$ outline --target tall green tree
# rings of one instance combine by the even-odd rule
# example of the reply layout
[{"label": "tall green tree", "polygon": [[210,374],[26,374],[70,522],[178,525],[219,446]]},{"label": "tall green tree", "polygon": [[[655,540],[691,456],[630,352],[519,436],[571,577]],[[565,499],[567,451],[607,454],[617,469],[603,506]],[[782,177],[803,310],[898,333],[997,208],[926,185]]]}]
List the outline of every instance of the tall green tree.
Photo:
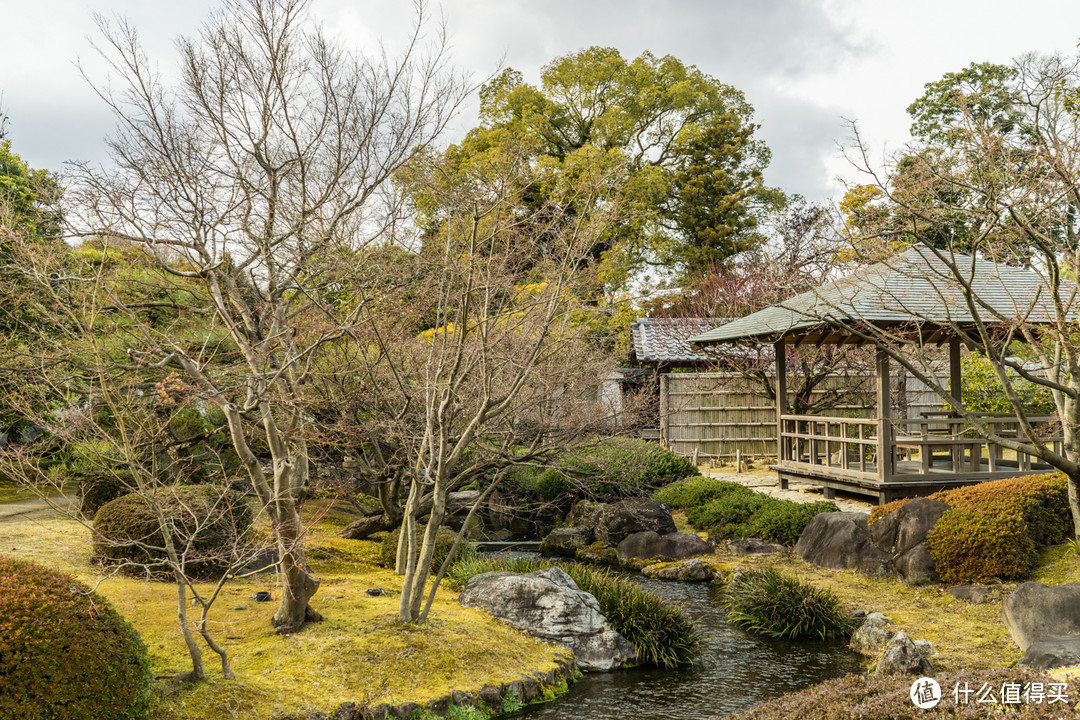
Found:
[{"label": "tall green tree", "polygon": [[[622,197],[625,219],[596,242],[588,255],[605,266],[605,280],[610,284],[623,283],[635,267],[647,262],[672,266],[685,276],[692,276],[762,242],[757,221],[763,212],[784,202],[782,194],[765,186],[762,175],[771,157],[767,146],[754,136],[753,109],[741,92],[670,56],[657,57],[648,52],[630,61],[613,48],[593,47],[557,58],[543,68],[539,88],[526,83],[519,71],[507,69],[481,89],[481,125],[473,134],[504,130],[535,139],[537,158],[561,163],[586,145],[625,156],[627,177]],[[543,188],[536,188],[532,202],[543,205]]]}]

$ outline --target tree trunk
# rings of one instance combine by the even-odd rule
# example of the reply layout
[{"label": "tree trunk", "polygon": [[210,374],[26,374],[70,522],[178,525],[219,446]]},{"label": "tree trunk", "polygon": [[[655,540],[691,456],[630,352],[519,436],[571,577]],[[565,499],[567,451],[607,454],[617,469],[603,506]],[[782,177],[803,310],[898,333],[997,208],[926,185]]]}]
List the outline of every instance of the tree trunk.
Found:
[{"label": "tree trunk", "polygon": [[435,549],[438,531],[445,514],[445,494],[437,489],[433,493],[435,500],[424,534],[423,544],[418,550],[411,583],[407,593],[403,592],[400,602],[399,619],[403,622],[419,622],[432,559]]},{"label": "tree trunk", "polygon": [[205,670],[201,652],[190,628],[187,617],[187,607],[186,584],[185,580],[178,570],[174,569],[174,577],[177,588],[177,613],[179,625],[192,662],[192,670],[182,675],[181,679],[194,682],[201,682],[206,680]]},{"label": "tree trunk", "polygon": [[318,590],[320,582],[312,573],[305,560],[300,535],[300,520],[294,504],[286,501],[278,517],[278,548],[281,568],[282,588],[281,602],[271,621],[279,634],[287,634],[299,631],[308,622],[316,622],[321,620],[322,616],[309,606],[309,602]]},{"label": "tree trunk", "polygon": [[394,520],[384,514],[359,519],[344,527],[339,533],[343,538],[358,540],[364,539],[377,532],[394,530],[401,524],[401,516]]}]

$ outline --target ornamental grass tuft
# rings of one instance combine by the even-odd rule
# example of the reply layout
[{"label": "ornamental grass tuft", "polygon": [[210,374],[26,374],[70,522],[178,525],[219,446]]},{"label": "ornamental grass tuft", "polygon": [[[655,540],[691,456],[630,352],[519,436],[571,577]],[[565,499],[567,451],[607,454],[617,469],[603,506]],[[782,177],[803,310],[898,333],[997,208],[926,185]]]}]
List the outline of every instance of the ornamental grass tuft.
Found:
[{"label": "ornamental grass tuft", "polygon": [[843,610],[838,600],[833,594],[770,567],[741,573],[726,587],[721,603],[722,609],[726,611],[728,621],[750,632],[780,638],[816,637],[821,639],[842,638],[848,637],[854,628],[851,618]]}]

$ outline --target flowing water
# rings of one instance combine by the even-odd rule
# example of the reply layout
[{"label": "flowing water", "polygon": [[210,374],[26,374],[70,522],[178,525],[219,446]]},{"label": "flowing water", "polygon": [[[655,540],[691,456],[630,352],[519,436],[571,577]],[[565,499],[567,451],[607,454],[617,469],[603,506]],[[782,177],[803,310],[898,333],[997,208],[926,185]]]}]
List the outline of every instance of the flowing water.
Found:
[{"label": "flowing water", "polygon": [[703,633],[700,661],[694,668],[676,671],[649,669],[587,675],[571,687],[567,695],[557,701],[527,710],[520,716],[529,720],[701,720],[713,716],[722,716],[766,700],[828,679],[863,670],[854,655],[840,643],[777,640],[751,635],[727,623],[718,607],[720,587],[707,584],[670,582],[636,577],[641,583],[683,606]]}]

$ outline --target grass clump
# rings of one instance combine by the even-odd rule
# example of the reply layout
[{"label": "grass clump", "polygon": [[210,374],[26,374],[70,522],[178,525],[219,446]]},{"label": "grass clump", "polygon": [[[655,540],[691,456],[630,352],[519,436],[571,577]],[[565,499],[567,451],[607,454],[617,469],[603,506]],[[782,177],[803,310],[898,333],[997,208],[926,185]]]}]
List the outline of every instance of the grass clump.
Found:
[{"label": "grass clump", "polygon": [[837,598],[829,591],[819,589],[794,577],[787,575],[772,567],[740,573],[726,588],[721,604],[730,622],[751,632],[778,638],[815,637],[823,639],[848,637],[853,629],[851,618],[843,611]]},{"label": "grass clump", "polygon": [[666,668],[673,668],[690,664],[698,654],[699,634],[692,622],[682,609],[624,576],[614,574],[606,570],[577,563],[562,566],[580,588],[596,597],[602,612],[614,628],[636,647],[639,661],[645,664]]},{"label": "grass clump", "polygon": [[146,716],[153,679],[146,648],[137,632],[100,596],[66,575],[30,562],[0,556],[0,679],[0,717],[12,720],[40,720],[44,718],[62,718],[66,720],[135,720]]},{"label": "grass clump", "polygon": [[[557,563],[582,590],[595,596],[602,613],[616,630],[636,647],[640,663],[666,668],[672,668],[690,664],[697,655],[699,634],[683,610],[628,578],[605,570],[577,563]],[[526,573],[557,565],[547,560],[506,556],[481,557],[454,563],[445,579],[451,587],[461,589],[473,575],[495,571]]]}]

